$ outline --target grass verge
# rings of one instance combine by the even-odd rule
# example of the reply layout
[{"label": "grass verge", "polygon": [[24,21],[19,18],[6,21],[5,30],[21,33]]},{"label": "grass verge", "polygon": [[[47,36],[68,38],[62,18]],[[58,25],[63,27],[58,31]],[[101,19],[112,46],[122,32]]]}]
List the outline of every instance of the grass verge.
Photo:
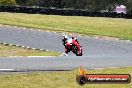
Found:
[{"label": "grass verge", "polygon": [[78,33],[82,34],[91,35],[96,35],[107,36],[120,38],[124,39],[128,39],[132,40],[132,24],[131,26],[132,20],[130,19],[115,18],[111,18],[93,17],[88,17],[70,16],[65,16],[49,15],[31,14],[13,13],[7,13],[3,12],[5,13],[0,13],[0,24],[4,24],[20,26],[28,27],[33,28],[38,28],[46,30],[57,31],[62,31]]},{"label": "grass verge", "polygon": [[[0,88],[83,88],[81,87],[86,88],[132,88],[132,83],[128,84],[87,84],[83,86],[79,86],[76,82],[75,78],[77,73],[78,73],[78,70],[73,70],[75,71],[61,72],[37,72],[22,74],[16,74],[2,75],[1,73],[0,78]],[[92,74],[128,74],[132,75],[132,67],[127,67],[125,68],[115,68],[99,70],[88,70],[87,73]]]},{"label": "grass verge", "polygon": [[56,52],[52,52],[48,51],[50,52],[45,51],[31,50],[23,48],[18,47],[20,48],[14,46],[10,46],[0,45],[0,57],[4,57],[13,56],[57,56],[60,54]]}]

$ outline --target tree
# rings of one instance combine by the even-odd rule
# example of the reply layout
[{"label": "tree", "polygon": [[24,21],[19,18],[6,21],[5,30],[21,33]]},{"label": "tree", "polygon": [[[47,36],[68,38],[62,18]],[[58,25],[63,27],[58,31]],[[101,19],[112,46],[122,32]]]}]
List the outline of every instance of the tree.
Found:
[{"label": "tree", "polygon": [[16,0],[18,5],[27,6],[36,6],[51,7],[66,8],[81,9],[87,9],[89,11],[97,11],[109,9],[107,10],[112,11],[112,9],[113,9],[115,5],[119,5],[123,4],[121,5],[126,5],[126,2],[128,1],[132,1],[132,0],[20,0]]},{"label": "tree", "polygon": [[16,4],[16,0],[0,0],[0,5],[15,5]]},{"label": "tree", "polygon": [[132,0],[128,0],[127,3],[127,14],[132,15]]},{"label": "tree", "polygon": [[16,2],[18,5],[25,6],[33,6],[37,5],[37,1],[39,0],[16,0]]}]

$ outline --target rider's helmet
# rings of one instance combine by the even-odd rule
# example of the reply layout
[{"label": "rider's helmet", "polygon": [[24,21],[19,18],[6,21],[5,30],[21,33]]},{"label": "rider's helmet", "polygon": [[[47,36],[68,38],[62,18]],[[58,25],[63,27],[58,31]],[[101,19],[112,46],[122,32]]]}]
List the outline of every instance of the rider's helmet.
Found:
[{"label": "rider's helmet", "polygon": [[67,35],[63,35],[63,38],[67,40],[69,37]]}]

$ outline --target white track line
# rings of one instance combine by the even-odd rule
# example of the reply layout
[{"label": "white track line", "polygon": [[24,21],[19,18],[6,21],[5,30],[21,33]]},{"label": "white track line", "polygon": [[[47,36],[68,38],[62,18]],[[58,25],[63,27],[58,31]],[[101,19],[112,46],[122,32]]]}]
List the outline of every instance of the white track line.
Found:
[{"label": "white track line", "polygon": [[0,71],[14,71],[14,69],[0,69]]},{"label": "white track line", "polygon": [[29,57],[35,58],[40,57],[44,58],[45,57],[57,57],[55,56],[26,56]]}]

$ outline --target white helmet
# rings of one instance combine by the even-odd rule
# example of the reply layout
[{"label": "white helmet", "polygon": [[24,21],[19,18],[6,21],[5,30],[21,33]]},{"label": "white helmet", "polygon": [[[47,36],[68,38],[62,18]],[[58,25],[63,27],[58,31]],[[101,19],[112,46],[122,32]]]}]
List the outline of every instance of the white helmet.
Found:
[{"label": "white helmet", "polygon": [[63,35],[63,37],[67,39],[68,38],[70,38],[66,35]]}]

